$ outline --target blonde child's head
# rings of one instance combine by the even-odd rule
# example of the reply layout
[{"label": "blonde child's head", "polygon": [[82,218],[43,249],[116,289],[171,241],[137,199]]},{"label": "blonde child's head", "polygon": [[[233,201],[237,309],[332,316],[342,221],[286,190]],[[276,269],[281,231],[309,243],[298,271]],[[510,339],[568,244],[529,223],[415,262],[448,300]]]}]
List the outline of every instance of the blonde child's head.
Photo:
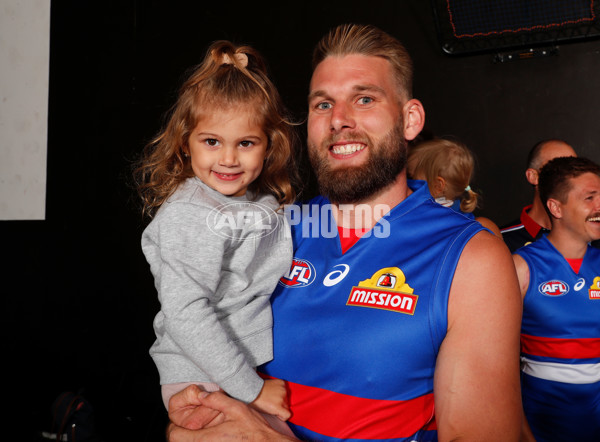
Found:
[{"label": "blonde child's head", "polygon": [[248,46],[239,46],[227,41],[217,41],[210,46],[202,63],[193,70],[180,88],[177,100],[171,110],[165,127],[146,147],[136,171],[138,189],[143,201],[143,211],[151,217],[156,211],[185,179],[194,176],[189,148],[189,143],[192,132],[200,122],[219,113],[240,111],[250,115],[253,123],[261,127],[267,138],[266,153],[260,174],[247,188],[254,193],[272,194],[281,204],[292,203],[296,195],[292,186],[294,151],[297,138],[293,126],[276,88],[267,75],[267,67],[261,55],[254,49]]},{"label": "blonde child's head", "polygon": [[411,148],[408,155],[407,166],[408,174],[410,178],[425,180],[428,184],[430,192],[434,198],[445,198],[449,200],[461,200],[460,207],[463,212],[471,213],[477,206],[478,200],[478,194],[471,190],[470,185],[474,169],[474,158],[470,150],[463,144],[459,142],[441,138],[435,138],[423,142]]}]

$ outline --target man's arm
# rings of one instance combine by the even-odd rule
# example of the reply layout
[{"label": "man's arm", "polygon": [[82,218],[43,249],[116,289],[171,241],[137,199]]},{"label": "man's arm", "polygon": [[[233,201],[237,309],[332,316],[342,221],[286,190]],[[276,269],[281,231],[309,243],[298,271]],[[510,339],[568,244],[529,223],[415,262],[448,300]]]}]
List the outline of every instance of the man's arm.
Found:
[{"label": "man's arm", "polygon": [[502,238],[502,236],[501,232],[499,228],[491,219],[484,217],[476,217],[475,220],[479,222],[482,226],[486,228],[496,235],[497,237]]},{"label": "man's arm", "polygon": [[[167,430],[167,441],[172,442],[193,442],[219,440],[270,441],[293,441],[297,440],[275,431],[258,412],[242,402],[232,398],[221,392],[216,392],[208,394],[197,389],[189,388],[173,396],[169,404],[169,416],[171,420]],[[202,411],[210,410],[218,414],[209,427],[198,429],[202,425],[197,414]]]},{"label": "man's arm", "polygon": [[179,427],[185,428],[189,430],[195,430],[221,424],[224,420],[224,415],[218,411],[207,407],[202,407],[202,398],[209,394],[193,384],[183,390],[171,396],[168,405],[168,413],[170,421]]},{"label": "man's arm", "polygon": [[520,292],[523,300],[528,290],[530,275],[529,268],[527,263],[520,255],[514,254],[512,256],[516,270],[519,284]]},{"label": "man's arm", "polygon": [[[519,255],[514,254],[512,255],[519,283],[519,286],[522,298],[524,299],[527,292],[530,280],[530,274],[529,267],[526,261]],[[521,438],[521,442],[535,442],[535,439],[525,416],[523,418],[523,422]]]},{"label": "man's arm", "polygon": [[439,441],[517,441],[521,430],[522,416],[519,376],[519,338],[522,308],[515,268],[509,252],[502,240],[486,232],[480,232],[470,240],[463,251],[453,279],[448,306],[448,331],[438,355],[435,374],[434,392]]}]

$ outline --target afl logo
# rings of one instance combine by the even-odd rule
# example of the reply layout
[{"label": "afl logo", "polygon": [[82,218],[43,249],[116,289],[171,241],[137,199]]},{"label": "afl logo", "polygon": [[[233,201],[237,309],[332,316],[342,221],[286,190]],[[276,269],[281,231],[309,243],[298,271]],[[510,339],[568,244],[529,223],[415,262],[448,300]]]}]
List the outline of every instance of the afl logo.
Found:
[{"label": "afl logo", "polygon": [[316,274],[314,267],[309,261],[301,259],[294,258],[292,264],[288,273],[283,275],[280,279],[279,284],[285,287],[295,288],[308,286],[315,280]]},{"label": "afl logo", "polygon": [[540,284],[539,288],[539,292],[545,296],[554,297],[562,296],[568,293],[570,287],[565,283],[559,280],[552,280]]}]

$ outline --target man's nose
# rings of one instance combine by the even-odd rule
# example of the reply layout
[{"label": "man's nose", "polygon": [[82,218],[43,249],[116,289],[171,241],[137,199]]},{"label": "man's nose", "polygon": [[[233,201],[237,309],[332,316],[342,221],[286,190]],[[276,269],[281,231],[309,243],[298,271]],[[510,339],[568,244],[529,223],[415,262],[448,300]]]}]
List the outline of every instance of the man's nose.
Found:
[{"label": "man's nose", "polygon": [[338,132],[344,129],[354,129],[356,124],[353,111],[351,107],[345,103],[336,103],[332,109],[330,124],[331,132]]}]

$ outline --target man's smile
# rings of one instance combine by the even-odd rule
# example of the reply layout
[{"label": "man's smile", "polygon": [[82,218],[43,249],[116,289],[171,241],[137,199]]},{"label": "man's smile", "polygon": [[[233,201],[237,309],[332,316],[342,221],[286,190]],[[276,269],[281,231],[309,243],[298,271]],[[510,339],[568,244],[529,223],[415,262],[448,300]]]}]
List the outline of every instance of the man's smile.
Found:
[{"label": "man's smile", "polygon": [[336,144],[331,147],[331,152],[336,155],[349,155],[354,153],[365,149],[367,145],[360,143],[350,143],[346,144]]}]

